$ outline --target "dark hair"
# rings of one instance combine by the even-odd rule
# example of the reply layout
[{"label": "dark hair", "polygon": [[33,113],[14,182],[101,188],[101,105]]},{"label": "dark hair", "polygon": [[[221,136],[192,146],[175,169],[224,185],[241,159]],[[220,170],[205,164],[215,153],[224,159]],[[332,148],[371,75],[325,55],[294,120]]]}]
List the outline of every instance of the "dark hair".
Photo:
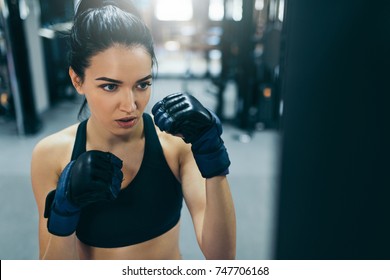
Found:
[{"label": "dark hair", "polygon": [[[85,69],[89,67],[91,58],[98,53],[102,52],[116,44],[127,46],[141,46],[149,53],[152,59],[152,66],[157,64],[154,49],[153,39],[150,31],[141,18],[138,12],[129,0],[118,0],[114,1],[96,0],[81,0],[78,6],[75,14],[73,26],[69,35],[69,65],[80,78],[83,83],[85,76]],[[78,117],[80,118],[87,104],[85,99],[79,111]]]}]

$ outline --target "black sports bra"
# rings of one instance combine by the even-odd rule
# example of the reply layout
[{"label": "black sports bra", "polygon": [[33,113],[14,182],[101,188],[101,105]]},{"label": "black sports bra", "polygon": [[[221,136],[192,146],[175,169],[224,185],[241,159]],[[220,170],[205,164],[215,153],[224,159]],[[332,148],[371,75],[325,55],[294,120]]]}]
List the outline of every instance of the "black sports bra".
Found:
[{"label": "black sports bra", "polygon": [[[76,232],[78,239],[89,246],[108,248],[123,247],[139,243],[158,237],[175,226],[180,219],[183,197],[181,186],[167,164],[164,154],[155,129],[153,121],[150,115],[144,113],[143,118],[144,122],[145,144],[144,156],[139,171],[127,187],[121,190],[119,195],[115,201],[94,203],[82,209],[80,220]],[[73,161],[82,153],[86,151],[86,121],[81,122],[78,128],[72,155]]]}]

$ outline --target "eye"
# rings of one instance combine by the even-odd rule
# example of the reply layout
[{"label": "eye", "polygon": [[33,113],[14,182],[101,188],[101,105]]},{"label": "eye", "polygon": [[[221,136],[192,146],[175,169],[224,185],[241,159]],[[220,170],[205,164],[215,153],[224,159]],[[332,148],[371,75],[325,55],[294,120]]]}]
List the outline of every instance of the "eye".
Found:
[{"label": "eye", "polygon": [[115,91],[118,87],[118,85],[114,84],[105,84],[98,86],[104,90],[104,91],[111,92]]},{"label": "eye", "polygon": [[149,88],[152,84],[150,81],[146,81],[148,82],[143,82],[138,84],[137,87],[137,88],[141,90],[145,90]]}]

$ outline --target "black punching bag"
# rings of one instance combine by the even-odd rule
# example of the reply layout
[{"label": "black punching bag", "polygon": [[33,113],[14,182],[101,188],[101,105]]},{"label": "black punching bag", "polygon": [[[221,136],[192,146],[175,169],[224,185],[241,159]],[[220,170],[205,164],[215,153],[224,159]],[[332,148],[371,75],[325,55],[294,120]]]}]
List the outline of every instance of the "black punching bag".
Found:
[{"label": "black punching bag", "polygon": [[26,135],[35,133],[40,129],[41,124],[36,111],[33,88],[30,63],[27,48],[28,48],[25,33],[23,20],[21,17],[19,0],[8,0],[4,2],[5,7],[3,7],[3,18],[7,42],[7,61],[9,70],[10,80],[16,115],[17,127],[19,134]]},{"label": "black punching bag", "polygon": [[282,78],[282,97],[284,101],[284,111],[282,121],[282,140],[280,191],[279,195],[275,259],[390,259],[390,160],[388,131],[390,127],[390,63],[390,1],[384,1],[370,5],[361,0],[352,1],[346,0],[335,1],[287,0],[284,34],[285,42]]}]

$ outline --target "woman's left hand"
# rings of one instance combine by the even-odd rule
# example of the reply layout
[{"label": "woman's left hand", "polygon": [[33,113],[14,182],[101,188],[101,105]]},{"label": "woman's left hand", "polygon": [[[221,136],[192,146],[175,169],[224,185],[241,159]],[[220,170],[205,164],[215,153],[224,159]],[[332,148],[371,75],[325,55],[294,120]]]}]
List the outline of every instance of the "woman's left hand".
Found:
[{"label": "woman's left hand", "polygon": [[192,143],[191,148],[198,167],[203,177],[208,178],[221,175],[225,175],[229,173],[228,168],[231,164],[223,141],[220,137],[222,133],[222,126],[220,121],[216,115],[209,111],[194,97],[186,93],[174,93],[164,98],[153,106],[152,111],[156,125],[162,130],[177,136],[181,136],[186,143]]}]

